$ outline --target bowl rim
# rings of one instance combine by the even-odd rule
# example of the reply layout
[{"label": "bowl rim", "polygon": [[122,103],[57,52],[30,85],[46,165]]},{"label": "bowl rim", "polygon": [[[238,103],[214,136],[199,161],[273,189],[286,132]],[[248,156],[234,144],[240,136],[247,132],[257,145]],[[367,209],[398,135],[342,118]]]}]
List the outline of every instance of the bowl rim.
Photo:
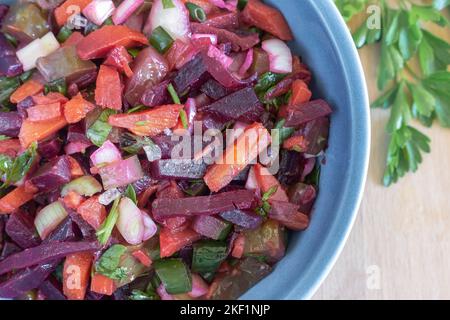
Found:
[{"label": "bowl rim", "polygon": [[[318,256],[315,261],[321,261],[323,268],[316,275],[316,279],[312,280],[307,291],[299,296],[298,292],[300,284],[298,283],[286,294],[285,299],[310,299],[317,291],[326,278],[337,261],[346,243],[355,222],[359,210],[363,195],[368,173],[370,153],[371,137],[371,129],[369,99],[366,82],[362,65],[358,52],[346,23],[332,0],[310,1],[312,6],[316,9],[322,24],[329,34],[335,36],[330,36],[333,42],[332,45],[336,50],[340,64],[344,67],[343,70],[346,76],[345,80],[347,83],[349,78],[353,78],[350,88],[353,101],[353,105],[361,105],[359,114],[361,122],[355,124],[355,131],[359,132],[359,136],[353,144],[361,143],[364,148],[352,148],[355,154],[350,158],[359,159],[357,166],[349,178],[352,182],[353,189],[358,191],[345,198],[345,206],[348,210],[346,216],[342,217],[340,221],[342,226],[333,239],[340,239],[335,243],[328,242],[323,248],[321,254],[328,255],[328,258],[324,257],[322,261]],[[339,44],[340,49],[338,49],[337,38],[341,40]],[[345,58],[342,56],[345,52]]]},{"label": "bowl rim", "polygon": [[[351,109],[357,116],[358,121],[353,121],[351,133],[356,136],[352,140],[350,161],[352,165],[352,169],[349,173],[346,181],[352,183],[343,183],[343,191],[346,195],[340,203],[340,207],[346,208],[345,212],[340,212],[340,216],[329,231],[324,237],[323,245],[311,261],[305,273],[309,275],[302,280],[290,285],[279,299],[290,300],[308,300],[315,294],[335,264],[343,249],[355,222],[362,199],[368,172],[370,152],[371,131],[369,98],[363,69],[358,52],[346,23],[332,0],[309,0],[309,5],[316,11],[319,18],[319,22],[329,36],[330,44],[337,56],[338,63],[342,66],[345,84],[349,91],[350,105],[359,107]],[[253,299],[249,289],[240,299]]]}]

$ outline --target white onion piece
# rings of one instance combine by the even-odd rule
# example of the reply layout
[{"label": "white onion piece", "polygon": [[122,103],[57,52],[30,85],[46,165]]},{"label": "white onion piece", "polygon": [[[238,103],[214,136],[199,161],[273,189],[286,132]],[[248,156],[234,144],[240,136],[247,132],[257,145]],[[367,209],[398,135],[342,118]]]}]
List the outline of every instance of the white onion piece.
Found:
[{"label": "white onion piece", "polygon": [[241,66],[238,73],[240,75],[238,76],[244,77],[247,72],[250,68],[253,62],[254,51],[252,47],[251,49],[249,49],[246,55],[245,61],[244,62]]},{"label": "white onion piece", "polygon": [[258,189],[259,187],[254,171],[254,167],[252,166],[249,171],[247,180],[245,186],[246,189],[249,190],[253,190],[251,191]]},{"label": "white onion piece", "polygon": [[145,241],[153,237],[157,232],[157,226],[150,216],[145,212],[146,211],[141,210],[144,226],[144,230],[143,239],[141,240]]},{"label": "white onion piece", "polygon": [[262,42],[262,48],[269,54],[270,66],[270,71],[277,73],[291,73],[293,69],[292,56],[291,50],[286,44],[286,43],[281,40],[277,39],[271,39]]},{"label": "white onion piece", "polygon": [[122,157],[120,152],[117,148],[111,141],[108,140],[104,142],[102,146],[98,149],[90,156],[90,160],[91,160],[94,166],[97,166],[111,163],[122,160]]},{"label": "white onion piece", "polygon": [[37,231],[41,239],[45,239],[68,215],[62,204],[58,200],[48,205],[39,211],[36,216],[34,222]]},{"label": "white onion piece", "polygon": [[100,204],[104,205],[106,206],[110,204],[116,199],[121,196],[121,192],[116,188],[114,188],[104,192],[100,195],[98,200]]},{"label": "white onion piece", "polygon": [[94,0],[84,8],[82,12],[85,17],[95,24],[99,26],[103,24],[113,13],[115,9],[115,6],[112,0]]},{"label": "white onion piece", "polygon": [[209,38],[211,42],[212,45],[217,45],[218,43],[218,39],[217,35],[213,34],[192,34],[191,38],[194,39]]},{"label": "white onion piece", "polygon": [[160,26],[174,39],[179,39],[186,42],[189,38],[191,33],[190,28],[189,13],[183,2],[180,0],[171,0],[175,7],[164,9],[162,0],[154,0],[149,17],[144,28],[144,34],[150,35],[154,29]]},{"label": "white onion piece", "polygon": [[36,62],[39,58],[44,57],[50,54],[55,51],[61,46],[51,31],[41,38],[33,41],[21,49],[16,52],[17,57],[22,64],[24,71],[28,71],[36,67]]},{"label": "white onion piece", "polygon": [[121,199],[119,206],[119,216],[116,225],[117,228],[123,237],[129,244],[136,245],[142,243],[145,228],[141,211],[131,199],[125,197]]},{"label": "white onion piece", "polygon": [[198,298],[203,296],[207,294],[209,290],[209,287],[207,283],[197,274],[192,273],[192,290],[187,294],[191,297],[194,298]]},{"label": "white onion piece", "polygon": [[113,15],[112,19],[115,25],[118,25],[123,23],[127,21],[130,16],[144,3],[144,0],[124,0],[117,8]]}]

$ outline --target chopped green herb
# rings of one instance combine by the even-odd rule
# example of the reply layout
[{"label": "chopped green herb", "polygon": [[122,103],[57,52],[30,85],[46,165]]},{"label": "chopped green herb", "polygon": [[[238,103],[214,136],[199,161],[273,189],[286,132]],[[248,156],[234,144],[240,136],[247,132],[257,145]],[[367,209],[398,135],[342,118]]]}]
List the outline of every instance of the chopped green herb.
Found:
[{"label": "chopped green herb", "polygon": [[14,159],[11,158],[5,155],[0,155],[0,171],[1,175],[5,177],[4,182],[0,188],[4,189],[8,187],[12,184],[19,181],[24,177],[31,167],[35,160],[37,155],[37,144],[35,141],[27,150],[18,156]]},{"label": "chopped green herb", "polygon": [[98,240],[101,244],[106,244],[108,241],[110,237],[119,215],[118,207],[121,197],[119,197],[115,199],[109,214],[103,223],[100,228],[96,233]]},{"label": "chopped green herb", "polygon": [[245,8],[248,2],[248,0],[238,0],[238,2],[237,6],[238,10],[243,11]]},{"label": "chopped green herb", "polygon": [[128,53],[134,58],[136,58],[140,52],[140,50],[136,48],[130,48],[132,49],[128,49]]},{"label": "chopped green herb", "polygon": [[138,290],[134,289],[136,290],[132,290],[131,294],[129,297],[130,300],[157,300],[161,299],[159,297],[154,290],[143,292],[145,291]]},{"label": "chopped green herb", "polygon": [[102,111],[102,112],[95,122],[88,128],[87,132],[87,136],[95,146],[101,147],[108,137],[112,129],[112,126],[108,124],[109,116],[118,113],[114,110],[110,109],[106,109]]},{"label": "chopped green herb", "polygon": [[128,250],[125,246],[119,244],[115,244],[110,247],[100,258],[95,265],[95,270],[99,273],[108,277],[115,280],[121,280],[127,276],[127,271],[125,268],[119,267],[122,255]]},{"label": "chopped green herb", "polygon": [[186,4],[187,9],[189,10],[190,16],[193,19],[199,22],[203,22],[206,21],[206,14],[204,10],[199,6],[195,4],[188,2]]},{"label": "chopped green herb", "polygon": [[162,0],[163,7],[164,9],[168,9],[175,8],[175,6],[172,0]]},{"label": "chopped green herb", "polygon": [[128,185],[125,191],[124,196],[128,197],[130,199],[136,204],[137,204],[137,197],[136,192],[133,186],[134,185],[130,185],[132,184]]},{"label": "chopped green herb", "polygon": [[181,104],[181,102],[179,97],[172,84],[169,84],[167,88],[167,91],[168,89],[170,96],[171,94],[172,99],[175,104]]},{"label": "chopped green herb", "polygon": [[13,36],[8,33],[3,33],[7,40],[12,46],[17,47],[18,45],[18,40]]},{"label": "chopped green herb", "polygon": [[142,151],[143,147],[146,146],[150,146],[155,145],[153,141],[148,137],[144,137],[136,136],[130,133],[126,132],[120,136],[120,141],[119,139],[121,149],[125,151],[130,154],[137,154]]},{"label": "chopped green herb", "polygon": [[134,124],[137,126],[145,126],[149,123],[146,121],[138,121]]},{"label": "chopped green herb", "polygon": [[146,107],[143,105],[139,105],[137,106],[132,108],[127,111],[128,114],[140,111]]},{"label": "chopped green herb", "polygon": [[160,27],[155,28],[152,33],[150,39],[150,43],[155,49],[161,53],[165,53],[172,45],[174,41],[170,35],[163,27],[159,26]]},{"label": "chopped green herb", "polygon": [[67,93],[67,85],[64,79],[63,78],[52,81],[46,84],[44,88],[44,92],[46,95],[50,92],[57,92],[63,94],[61,95],[66,95]]},{"label": "chopped green herb", "polygon": [[181,109],[180,112],[180,118],[184,129],[188,129],[189,125],[186,112],[184,109]]},{"label": "chopped green herb", "polygon": [[58,41],[61,43],[65,42],[72,34],[73,33],[72,29],[65,25],[60,30],[57,36]]}]

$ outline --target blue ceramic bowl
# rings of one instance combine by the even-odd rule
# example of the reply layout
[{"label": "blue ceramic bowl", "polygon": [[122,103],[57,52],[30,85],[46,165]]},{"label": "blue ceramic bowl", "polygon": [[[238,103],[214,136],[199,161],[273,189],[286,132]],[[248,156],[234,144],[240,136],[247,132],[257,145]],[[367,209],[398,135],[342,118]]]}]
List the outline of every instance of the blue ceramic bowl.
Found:
[{"label": "blue ceramic bowl", "polygon": [[[296,41],[291,45],[295,52],[301,55],[304,61],[311,69],[314,75],[313,88],[316,97],[325,98],[334,108],[331,125],[329,147],[326,157],[326,164],[322,169],[320,193],[316,203],[310,227],[304,232],[294,234],[290,240],[286,257],[278,263],[273,273],[247,292],[241,299],[307,299],[311,297],[331,269],[343,247],[355,219],[362,195],[368,166],[370,135],[370,129],[368,100],[362,68],[350,34],[343,20],[331,0],[264,0],[282,11],[294,32]],[[0,3],[12,3],[12,0],[0,0]]]},{"label": "blue ceramic bowl", "polygon": [[294,234],[290,240],[286,257],[278,263],[272,274],[259,283],[244,295],[241,299],[307,299],[311,297],[332,268],[345,243],[355,219],[362,195],[368,166],[370,139],[370,121],[367,91],[360,60],[350,34],[332,0],[265,0],[282,11],[293,31],[296,40],[291,47],[313,71],[313,91],[316,97],[325,98],[335,110],[332,116],[329,148],[326,154],[326,163],[323,167],[320,183],[320,192],[314,210],[310,227],[304,232]]}]

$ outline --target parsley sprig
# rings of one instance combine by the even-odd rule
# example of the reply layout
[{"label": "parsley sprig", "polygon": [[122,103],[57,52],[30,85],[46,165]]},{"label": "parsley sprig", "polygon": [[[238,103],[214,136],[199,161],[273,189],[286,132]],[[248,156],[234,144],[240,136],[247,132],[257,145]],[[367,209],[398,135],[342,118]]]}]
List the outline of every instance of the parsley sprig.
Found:
[{"label": "parsley sprig", "polygon": [[427,30],[426,25],[430,23],[435,24],[443,28],[449,28],[449,21],[440,11],[450,5],[450,0],[435,0],[429,5],[421,5],[403,0],[399,0],[396,6],[389,6],[385,0],[334,0],[347,22],[356,15],[365,12],[368,5],[378,5],[381,10],[381,29],[371,29],[365,21],[355,31],[353,35],[356,46],[360,48],[375,43],[380,43],[381,51],[377,83],[379,90],[383,91],[379,98],[373,102],[372,107],[377,108],[390,109],[390,117],[386,127],[390,139],[383,182],[387,186],[395,183],[408,172],[415,172],[422,161],[423,153],[430,153],[430,139],[425,135],[410,125],[412,120],[416,120],[424,126],[429,127],[437,120],[442,127],[450,127],[450,73],[447,68],[450,63],[450,44]]}]

